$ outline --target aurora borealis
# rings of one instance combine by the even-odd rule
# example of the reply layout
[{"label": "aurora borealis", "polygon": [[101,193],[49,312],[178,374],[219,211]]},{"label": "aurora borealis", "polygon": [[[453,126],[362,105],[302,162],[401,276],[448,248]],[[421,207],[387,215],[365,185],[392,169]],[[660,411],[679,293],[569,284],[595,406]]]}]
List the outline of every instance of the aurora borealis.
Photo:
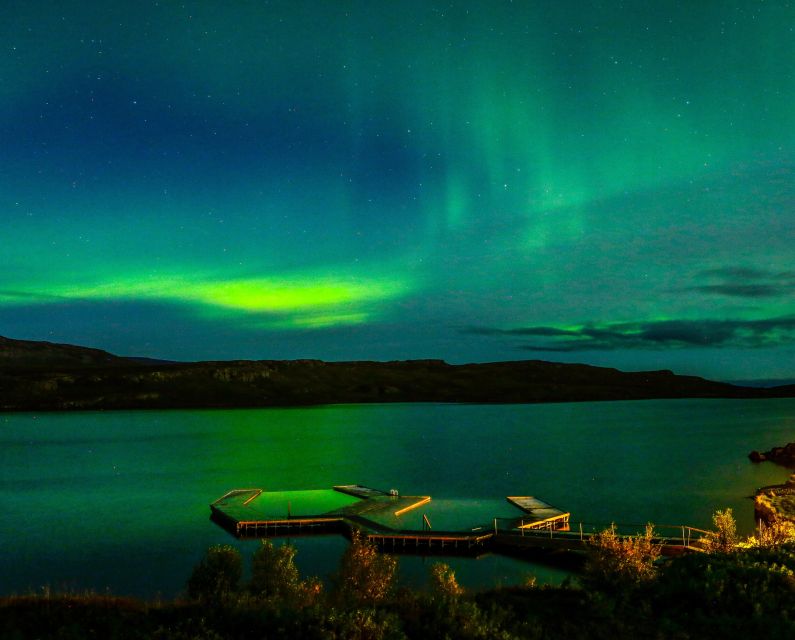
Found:
[{"label": "aurora borealis", "polygon": [[121,354],[179,359],[280,358],[367,359],[444,358],[452,362],[537,358],[641,369],[667,369],[721,379],[793,377],[795,341],[795,4],[783,1],[490,2],[40,2],[29,0],[0,5],[0,223],[0,336],[85,344]]}]

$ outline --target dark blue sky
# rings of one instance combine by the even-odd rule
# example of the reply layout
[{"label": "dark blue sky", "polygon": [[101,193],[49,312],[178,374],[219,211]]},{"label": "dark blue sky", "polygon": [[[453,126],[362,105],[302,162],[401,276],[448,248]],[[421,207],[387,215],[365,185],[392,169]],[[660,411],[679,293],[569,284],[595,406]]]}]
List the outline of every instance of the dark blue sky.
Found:
[{"label": "dark blue sky", "polygon": [[0,335],[80,343],[123,354],[182,359],[258,358],[391,359],[439,357],[455,362],[537,358],[611,365],[626,369],[667,369],[725,379],[792,377],[795,360],[795,45],[795,9],[790,2],[408,2],[72,3],[29,1],[0,6],[0,210],[3,250],[0,260]]}]

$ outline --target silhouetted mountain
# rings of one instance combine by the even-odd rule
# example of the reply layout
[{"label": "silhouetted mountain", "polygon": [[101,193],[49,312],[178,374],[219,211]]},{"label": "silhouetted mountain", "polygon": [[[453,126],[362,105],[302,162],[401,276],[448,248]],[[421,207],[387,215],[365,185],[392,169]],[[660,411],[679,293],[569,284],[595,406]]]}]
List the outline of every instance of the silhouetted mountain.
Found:
[{"label": "silhouetted mountain", "polygon": [[736,386],[757,387],[768,388],[790,386],[795,386],[795,379],[789,378],[784,378],[782,379],[776,378],[770,379],[759,379],[737,380],[727,381],[731,384]]},{"label": "silhouetted mountain", "polygon": [[1,339],[0,344],[0,411],[33,410],[284,406],[341,403],[412,402],[521,403],[699,397],[704,398],[761,398],[795,396],[795,386],[766,389],[741,387],[690,376],[678,376],[670,371],[624,372],[610,368],[539,361],[521,361],[452,365],[440,360],[329,362],[314,360],[272,361],[227,361],[186,363],[154,362],[114,356],[103,351],[72,346]]},{"label": "silhouetted mountain", "polygon": [[15,340],[0,336],[0,369],[42,368],[47,369],[62,367],[103,367],[129,363],[128,359],[120,357],[98,349],[40,341]]}]

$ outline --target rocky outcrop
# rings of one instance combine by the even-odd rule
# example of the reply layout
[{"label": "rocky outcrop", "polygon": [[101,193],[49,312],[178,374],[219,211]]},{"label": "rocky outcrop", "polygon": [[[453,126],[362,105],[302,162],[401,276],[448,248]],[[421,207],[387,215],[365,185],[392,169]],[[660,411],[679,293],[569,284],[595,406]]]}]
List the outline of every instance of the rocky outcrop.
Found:
[{"label": "rocky outcrop", "polygon": [[[782,521],[795,522],[795,474],[794,472],[784,484],[764,487],[757,491],[754,498],[755,519],[770,525]],[[778,447],[774,447],[768,451],[762,452],[755,450],[748,454],[749,459],[755,463],[769,461],[791,469],[795,469],[795,442]]]},{"label": "rocky outcrop", "polygon": [[791,442],[782,447],[774,447],[768,451],[764,452],[760,452],[755,450],[749,454],[749,459],[753,462],[757,463],[761,462],[768,461],[790,468],[795,468],[795,442]]},{"label": "rocky outcrop", "polygon": [[795,522],[795,474],[792,474],[785,484],[763,487],[757,491],[754,498],[755,519],[770,525],[776,522],[786,521]]}]

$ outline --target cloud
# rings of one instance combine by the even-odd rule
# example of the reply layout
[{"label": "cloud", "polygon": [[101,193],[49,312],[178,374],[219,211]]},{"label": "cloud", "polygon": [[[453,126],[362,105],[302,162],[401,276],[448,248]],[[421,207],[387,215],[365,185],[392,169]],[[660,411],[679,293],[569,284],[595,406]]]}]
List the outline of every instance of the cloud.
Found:
[{"label": "cloud", "polygon": [[724,267],[704,270],[699,273],[700,276],[711,277],[716,277],[721,279],[734,280],[756,280],[766,278],[770,276],[770,272],[762,269],[742,267]]},{"label": "cloud", "polygon": [[776,271],[743,267],[726,267],[706,270],[699,273],[697,277],[705,279],[706,283],[684,288],[683,291],[693,291],[706,294],[748,298],[767,298],[787,296],[792,295],[795,290],[795,271]]},{"label": "cloud", "polygon": [[719,284],[717,285],[707,285],[689,288],[690,291],[697,291],[703,293],[737,297],[757,298],[770,297],[777,297],[790,293],[793,289],[792,285],[788,286],[765,284]]},{"label": "cloud", "polygon": [[466,333],[497,336],[517,339],[516,348],[529,351],[552,352],[604,351],[647,349],[656,350],[695,348],[754,348],[771,347],[795,343],[795,315],[757,320],[672,320],[586,325],[574,328],[562,328],[550,326],[538,326],[509,329],[474,327],[463,329]]}]

